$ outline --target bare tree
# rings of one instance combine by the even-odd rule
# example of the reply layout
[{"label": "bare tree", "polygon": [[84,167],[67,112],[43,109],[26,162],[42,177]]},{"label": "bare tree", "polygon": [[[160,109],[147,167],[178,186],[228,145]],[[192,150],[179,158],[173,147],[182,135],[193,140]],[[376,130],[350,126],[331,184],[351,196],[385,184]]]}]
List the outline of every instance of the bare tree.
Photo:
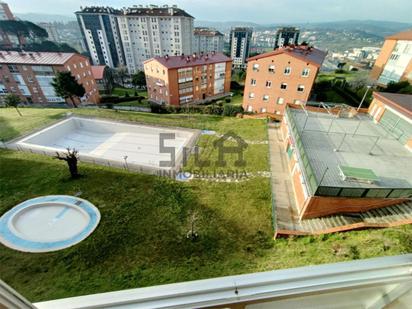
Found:
[{"label": "bare tree", "polygon": [[187,234],[186,237],[192,241],[196,241],[199,236],[195,228],[195,224],[196,222],[199,218],[198,212],[194,210],[193,210],[190,215],[189,218],[190,229]]},{"label": "bare tree", "polygon": [[56,159],[66,161],[70,172],[71,178],[77,178],[80,176],[78,172],[78,165],[77,167],[78,161],[78,150],[74,149],[67,148],[67,152],[62,156],[57,152],[55,153],[57,154],[55,157]]}]

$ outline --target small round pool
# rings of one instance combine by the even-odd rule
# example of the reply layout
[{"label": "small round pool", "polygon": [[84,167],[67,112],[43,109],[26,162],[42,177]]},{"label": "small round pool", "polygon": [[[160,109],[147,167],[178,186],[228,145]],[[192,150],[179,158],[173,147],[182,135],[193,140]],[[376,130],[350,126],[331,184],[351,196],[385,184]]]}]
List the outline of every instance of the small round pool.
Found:
[{"label": "small round pool", "polygon": [[19,251],[30,252],[43,252],[54,251],[66,248],[78,243],[88,237],[94,230],[97,226],[100,220],[100,212],[94,205],[87,201],[78,197],[61,195],[48,196],[40,197],[28,200],[14,207],[3,215],[0,219],[0,242],[6,246]]}]

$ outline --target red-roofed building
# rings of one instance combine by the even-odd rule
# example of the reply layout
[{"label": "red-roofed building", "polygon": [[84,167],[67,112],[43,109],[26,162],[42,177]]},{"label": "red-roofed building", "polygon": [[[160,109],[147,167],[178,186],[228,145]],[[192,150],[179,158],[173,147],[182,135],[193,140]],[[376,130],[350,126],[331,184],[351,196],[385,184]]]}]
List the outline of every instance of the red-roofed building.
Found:
[{"label": "red-roofed building", "polygon": [[13,93],[20,96],[23,102],[41,104],[65,102],[63,98],[56,96],[54,89],[51,83],[57,72],[62,71],[69,71],[76,79],[78,83],[82,84],[86,91],[85,95],[81,99],[81,103],[98,103],[100,98],[98,89],[95,81],[92,75],[91,68],[88,58],[75,53],[34,52],[0,51],[0,102],[7,93]]},{"label": "red-roofed building", "polygon": [[107,88],[112,87],[112,79],[110,69],[108,66],[102,65],[99,65],[95,66],[91,66],[91,70],[93,78],[94,78],[99,91],[108,93],[109,89]]},{"label": "red-roofed building", "polygon": [[146,77],[149,101],[161,104],[179,105],[189,103],[200,103],[223,97],[228,95],[230,91],[231,71],[232,60],[228,57],[221,53],[213,53],[207,54],[184,56],[173,56],[155,57],[144,62],[144,69]]},{"label": "red-roofed building", "polygon": [[326,55],[326,52],[307,46],[287,46],[248,59],[248,63],[243,102],[244,111],[260,113],[273,113],[279,115],[283,115],[286,103],[295,104],[305,104],[309,98],[316,77]]}]

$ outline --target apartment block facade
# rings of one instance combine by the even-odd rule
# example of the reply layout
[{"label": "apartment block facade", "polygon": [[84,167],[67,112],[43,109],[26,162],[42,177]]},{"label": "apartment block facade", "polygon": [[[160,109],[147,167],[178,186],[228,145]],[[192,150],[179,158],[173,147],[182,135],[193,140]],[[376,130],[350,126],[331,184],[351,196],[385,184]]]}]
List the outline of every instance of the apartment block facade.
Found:
[{"label": "apartment block facade", "polygon": [[14,17],[7,3],[0,1],[0,20],[14,20]]},{"label": "apartment block facade", "polygon": [[232,60],[221,53],[216,53],[212,52],[211,54],[203,54],[199,55],[195,54],[188,56],[170,56],[156,57],[144,62],[144,70],[146,75],[148,95],[149,101],[157,103],[178,106],[184,104],[193,104],[200,103],[223,97],[228,95],[230,91],[231,71]]},{"label": "apartment block facade", "polygon": [[204,53],[219,52],[223,52],[224,44],[224,35],[220,32],[214,29],[206,28],[194,28],[194,45],[193,49],[197,54]]},{"label": "apartment block facade", "polygon": [[51,83],[57,72],[62,71],[70,71],[72,75],[76,78],[77,82],[83,85],[86,91],[84,96],[79,103],[83,102],[98,103],[100,96],[95,81],[92,75],[91,68],[88,58],[78,54],[72,53],[31,52],[30,52],[0,51],[0,100],[2,101],[5,95],[12,93],[18,95],[22,101],[29,104],[34,103],[38,104],[57,103],[66,101],[62,98],[57,96]]},{"label": "apartment block facade", "polygon": [[385,86],[390,82],[408,81],[412,83],[412,30],[409,30],[392,35],[385,38],[385,41],[380,53],[371,71],[371,78],[377,81],[380,86]]},{"label": "apartment block facade", "polygon": [[275,42],[274,49],[285,46],[290,45],[298,45],[300,31],[298,28],[294,27],[282,27],[278,29],[277,30],[275,36]]},{"label": "apartment block facade", "polygon": [[122,12],[109,7],[86,7],[80,9],[80,11],[75,12],[78,21],[85,46],[86,46],[94,65],[105,65],[114,68],[125,64],[123,48],[120,35],[117,20],[117,16]]},{"label": "apartment block facade", "polygon": [[139,6],[126,9],[118,18],[120,32],[125,54],[125,59],[128,71],[132,74],[143,69],[143,62],[153,57],[161,57],[167,55],[179,55],[183,54],[188,55],[192,55],[193,40],[194,18],[183,10],[173,6],[158,7],[153,5],[148,7]]},{"label": "apartment block facade", "polygon": [[[3,48],[7,49],[16,47],[25,44],[25,40],[24,36],[18,36],[8,33],[7,33],[1,29],[0,30],[0,49]],[[15,18],[7,3],[0,1],[0,20],[15,20]]]},{"label": "apartment block facade", "polygon": [[323,51],[307,46],[289,46],[280,48],[274,51],[259,55],[248,59],[248,63],[243,102],[243,107],[245,111],[259,113],[272,113],[280,116],[284,114],[285,107],[287,103],[296,104],[305,104],[308,100],[316,77],[326,55]]},{"label": "apartment block facade", "polygon": [[231,29],[230,34],[230,41],[231,57],[233,61],[233,68],[246,68],[246,60],[249,56],[251,41],[253,32],[252,28],[240,27],[236,27]]}]

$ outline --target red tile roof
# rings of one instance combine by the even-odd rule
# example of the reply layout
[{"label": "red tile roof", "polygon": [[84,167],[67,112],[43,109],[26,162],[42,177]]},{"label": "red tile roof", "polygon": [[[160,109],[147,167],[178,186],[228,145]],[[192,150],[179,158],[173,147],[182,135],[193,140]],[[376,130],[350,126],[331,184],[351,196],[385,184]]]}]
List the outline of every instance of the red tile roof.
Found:
[{"label": "red tile roof", "polygon": [[327,54],[328,53],[312,47],[302,46],[288,46],[276,49],[276,50],[255,56],[247,59],[247,61],[251,61],[256,60],[263,58],[270,57],[281,54],[287,54],[291,56],[313,64],[319,67],[321,66]]},{"label": "red tile roof", "polygon": [[91,68],[92,76],[93,76],[95,80],[99,80],[103,79],[104,73],[104,71],[106,67],[105,65],[100,65],[96,66],[91,66]]},{"label": "red tile roof", "polygon": [[381,92],[374,92],[373,94],[374,98],[375,98],[385,104],[395,109],[406,116],[412,119],[412,95],[406,94],[391,93]]},{"label": "red tile roof", "polygon": [[197,55],[195,58],[193,55],[183,56],[173,56],[155,57],[145,61],[144,63],[147,63],[153,60],[156,60],[168,69],[175,68],[191,67],[193,66],[211,64],[231,61],[233,60],[222,53],[209,53],[211,54]]},{"label": "red tile roof", "polygon": [[385,37],[387,38],[384,39],[401,40],[412,40],[412,29],[404,31]]},{"label": "red tile roof", "polygon": [[49,65],[63,65],[73,56],[77,54],[73,53],[68,53],[46,52],[28,52],[6,51],[0,51],[0,63],[5,64],[26,64]]}]

